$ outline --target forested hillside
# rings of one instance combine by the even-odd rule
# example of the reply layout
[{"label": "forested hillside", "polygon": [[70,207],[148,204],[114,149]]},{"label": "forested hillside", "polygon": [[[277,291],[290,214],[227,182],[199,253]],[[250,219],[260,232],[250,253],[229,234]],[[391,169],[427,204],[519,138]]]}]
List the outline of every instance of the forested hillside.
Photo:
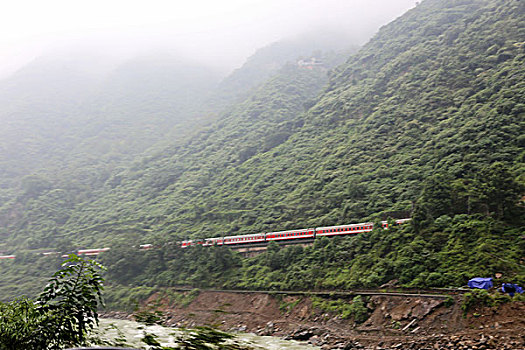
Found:
[{"label": "forested hillside", "polygon": [[[68,242],[75,246],[112,245],[116,248],[104,258],[112,278],[122,283],[162,285],[185,284],[254,288],[334,288],[379,285],[396,278],[406,285],[446,286],[463,284],[472,275],[504,272],[507,278],[523,279],[523,203],[518,203],[524,191],[525,39],[525,3],[511,0],[427,0],[383,28],[359,52],[331,72],[328,80],[325,68],[306,69],[290,64],[209,125],[184,142],[172,145],[135,161],[133,165],[113,171],[99,190],[101,194],[70,208],[53,199],[57,191],[41,190],[29,201],[19,202],[18,213],[8,206],[3,217],[14,218],[2,228],[11,241],[32,248]],[[257,258],[244,260],[224,249],[178,251],[170,246],[146,253],[147,257],[127,259],[126,243],[166,243],[190,237],[197,238],[348,223],[412,214],[413,224],[386,233],[380,230],[370,235],[343,240],[319,241],[311,248],[272,248]],[[53,203],[56,207],[44,212],[45,203]]]},{"label": "forested hillside", "polygon": [[[82,201],[105,182],[112,171],[137,156],[164,138],[179,139],[191,131],[191,122],[200,117],[207,117],[198,114],[198,108],[218,82],[217,74],[203,67],[190,64],[175,59],[156,56],[130,61],[115,68],[105,66],[93,59],[45,57],[37,60],[0,83],[0,120],[3,126],[0,130],[0,191],[1,207],[25,197],[33,197],[55,190],[54,195],[62,197],[61,209],[66,211],[71,203]],[[187,128],[172,129],[183,122]]]},{"label": "forested hillside", "polygon": [[[32,237],[29,247],[44,247],[68,237],[68,233],[59,234],[59,229],[67,220],[75,208],[107,192],[104,183],[113,188],[121,173],[144,154],[162,153],[167,145],[172,148],[188,140],[201,128],[232,109],[232,103],[246,99],[255,88],[277,72],[287,63],[294,64],[299,55],[316,52],[319,59],[326,59],[323,67],[314,74],[326,78],[326,69],[343,61],[345,56],[337,51],[349,44],[343,41],[321,43],[317,40],[307,41],[308,36],[273,44],[256,52],[247,63],[219,84],[215,73],[204,67],[188,63],[173,56],[156,54],[131,60],[116,67],[98,67],[97,63],[88,60],[47,58],[37,60],[0,84],[0,98],[3,102],[0,117],[5,126],[0,132],[2,152],[0,159],[1,184],[0,189],[0,224],[5,236],[20,242]],[[321,85],[315,83],[311,88],[316,91],[307,97],[314,97]],[[14,246],[4,242],[0,247]],[[325,53],[318,49],[328,49]]]},{"label": "forested hillside", "polygon": [[496,162],[509,171],[520,171],[523,128],[523,52],[524,30],[521,25],[524,5],[511,1],[427,1],[386,27],[364,48],[333,74],[328,90],[310,104],[311,108],[303,115],[295,94],[316,96],[309,82],[293,84],[282,82],[277,90],[274,83],[264,86],[248,101],[182,147],[167,150],[144,160],[131,169],[105,184],[112,188],[109,194],[87,207],[66,224],[69,232],[99,224],[104,235],[122,227],[119,222],[129,222],[132,218],[159,236],[185,237],[221,233],[239,233],[352,222],[385,212],[411,211],[423,187],[434,176],[450,178],[441,185],[453,186],[457,206],[446,208],[446,214],[469,212],[465,202],[468,196],[470,212],[494,212],[503,217],[509,204],[505,202],[499,211],[494,209],[495,202],[471,188],[478,177]]},{"label": "forested hillside", "polygon": [[[361,221],[368,218],[411,212],[414,219],[412,225],[385,233],[381,230],[351,239],[317,241],[313,247],[272,248],[257,258],[241,260],[220,248],[206,250],[202,248],[181,252],[171,247],[147,254],[140,263],[124,265],[117,251],[106,257],[107,264],[122,272],[123,265],[136,272],[119,281],[168,285],[189,283],[194,285],[254,288],[336,288],[373,287],[392,280],[410,286],[460,286],[471,277],[502,272],[506,280],[523,281],[523,206],[518,203],[523,192],[524,71],[525,45],[525,4],[513,1],[427,1],[384,28],[375,38],[332,75],[329,87],[305,114],[299,116],[297,126],[285,142],[270,150],[258,152],[242,163],[223,158],[223,170],[215,163],[214,171],[199,184],[175,180],[155,197],[169,200],[146,208],[156,234],[146,239],[162,241],[171,233],[175,236],[204,236],[265,231]],[[201,154],[195,172],[208,164],[206,154]],[[128,184],[137,188],[153,190],[138,179]],[[149,169],[163,169],[160,162],[154,160]]]}]

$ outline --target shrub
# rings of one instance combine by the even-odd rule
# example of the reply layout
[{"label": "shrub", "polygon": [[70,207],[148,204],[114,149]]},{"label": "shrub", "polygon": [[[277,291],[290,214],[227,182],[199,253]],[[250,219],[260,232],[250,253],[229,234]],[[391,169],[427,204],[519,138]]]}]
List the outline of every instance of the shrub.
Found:
[{"label": "shrub", "polygon": [[55,273],[36,301],[25,298],[15,300],[9,303],[0,303],[0,348],[12,350],[19,349],[59,349],[65,346],[75,346],[84,344],[90,331],[98,324],[97,306],[103,303],[101,295],[103,280],[99,273],[101,266],[95,262],[72,255],[62,265],[62,269]]}]

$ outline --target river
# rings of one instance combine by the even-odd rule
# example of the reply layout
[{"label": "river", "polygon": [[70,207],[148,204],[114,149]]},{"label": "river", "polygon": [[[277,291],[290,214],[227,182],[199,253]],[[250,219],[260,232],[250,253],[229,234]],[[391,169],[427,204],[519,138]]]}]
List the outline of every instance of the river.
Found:
[{"label": "river", "polygon": [[[154,334],[162,346],[175,346],[175,339],[184,332],[176,328],[163,327],[158,325],[147,326],[133,321],[113,319],[100,319],[99,327],[97,332],[100,339],[106,342],[106,345],[117,346],[124,346],[141,348],[145,348],[145,344],[142,340],[145,334]],[[290,341],[268,336],[260,336],[250,333],[235,333],[235,338],[231,340],[250,349],[261,350],[318,350],[321,348],[302,342]]]}]

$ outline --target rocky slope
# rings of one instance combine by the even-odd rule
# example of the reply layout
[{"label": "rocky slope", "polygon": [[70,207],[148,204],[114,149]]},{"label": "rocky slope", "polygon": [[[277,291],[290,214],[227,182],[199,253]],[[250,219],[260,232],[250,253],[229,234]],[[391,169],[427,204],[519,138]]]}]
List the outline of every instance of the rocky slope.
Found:
[{"label": "rocky slope", "polygon": [[[344,319],[335,312],[324,311],[315,306],[317,302],[310,297],[272,295],[260,293],[246,293],[208,292],[202,291],[187,306],[182,306],[166,295],[157,294],[151,297],[145,305],[144,311],[153,305],[164,312],[164,323],[173,326],[212,326],[231,331],[254,332],[260,335],[270,335],[299,340],[305,340],[324,349],[509,349],[521,349],[525,344],[525,336],[522,332],[525,322],[522,316],[525,311],[525,304],[518,301],[490,308],[482,307],[473,309],[465,315],[461,307],[461,296],[456,296],[452,304],[449,299],[399,296],[371,296],[367,302],[368,313],[366,320],[360,324],[348,319]],[[108,313],[107,316],[125,317],[124,314]]]}]

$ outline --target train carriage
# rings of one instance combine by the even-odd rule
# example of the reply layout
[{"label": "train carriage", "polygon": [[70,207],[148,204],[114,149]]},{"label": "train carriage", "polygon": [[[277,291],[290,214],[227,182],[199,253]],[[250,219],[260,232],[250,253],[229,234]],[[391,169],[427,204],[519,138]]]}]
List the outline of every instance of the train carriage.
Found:
[{"label": "train carriage", "polygon": [[0,259],[14,259],[17,257],[14,255],[2,255],[1,254]]},{"label": "train carriage", "polygon": [[[395,224],[398,225],[404,224],[405,223],[411,220],[410,218],[406,218],[404,219],[399,219],[395,220]],[[381,224],[382,226],[385,230],[388,229],[388,221],[381,221]]]},{"label": "train carriage", "polygon": [[86,249],[78,250],[78,255],[92,256],[96,256],[103,252],[109,251],[111,249],[109,248],[100,248],[96,249]]},{"label": "train carriage", "polygon": [[185,240],[181,242],[181,247],[184,248],[189,246],[194,245],[194,241],[190,240]]},{"label": "train carriage", "polygon": [[256,234],[245,235],[233,236],[228,236],[224,237],[223,242],[224,245],[245,244],[261,242],[265,242],[265,234],[263,233],[260,233]]},{"label": "train carriage", "polygon": [[323,227],[319,227],[315,229],[316,233],[316,236],[321,237],[326,236],[347,235],[359,233],[372,231],[373,227],[373,223],[370,222],[366,223],[362,223],[346,225],[335,226]]},{"label": "train carriage", "polygon": [[224,238],[222,237],[216,237],[214,238],[206,238],[204,241],[203,246],[212,246],[216,245],[218,246],[223,245],[224,242]]},{"label": "train carriage", "polygon": [[270,232],[266,234],[266,241],[274,241],[289,240],[296,239],[315,238],[315,230],[312,228],[309,229],[301,229],[285,231],[274,232]]}]

